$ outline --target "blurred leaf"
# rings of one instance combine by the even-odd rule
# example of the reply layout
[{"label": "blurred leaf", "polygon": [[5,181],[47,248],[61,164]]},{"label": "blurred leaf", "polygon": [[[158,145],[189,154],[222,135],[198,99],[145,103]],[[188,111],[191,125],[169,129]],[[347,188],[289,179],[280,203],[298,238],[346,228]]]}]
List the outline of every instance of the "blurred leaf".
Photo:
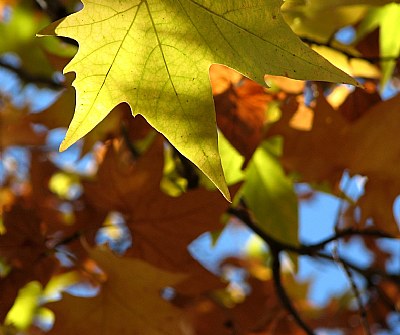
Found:
[{"label": "blurred leaf", "polygon": [[[356,174],[360,174],[368,177],[368,181],[365,187],[366,191],[363,197],[358,201],[361,208],[361,214],[360,223],[367,224],[367,218],[373,218],[375,224],[382,230],[395,234],[400,234],[399,225],[396,221],[393,214],[393,204],[396,198],[400,193],[400,182],[397,167],[400,163],[400,146],[397,140],[400,129],[400,94],[386,101],[379,102],[373,106],[360,118],[354,123],[346,138],[349,144],[343,154],[351,173]],[[367,130],[369,136],[365,136]]]},{"label": "blurred leaf", "polygon": [[183,280],[186,276],[165,272],[137,259],[117,257],[107,250],[98,248],[90,251],[90,255],[106,274],[107,278],[97,296],[88,298],[76,297],[65,293],[61,301],[48,304],[47,307],[55,313],[55,323],[49,334],[66,335],[75,334],[125,334],[164,335],[168,334],[173,335],[181,334],[180,325],[181,312],[161,297],[161,290],[165,287],[173,285]]},{"label": "blurred leaf", "polygon": [[353,58],[349,59],[349,57],[339,51],[329,47],[323,46],[312,46],[313,50],[314,50],[327,59],[343,71],[355,77],[370,78],[380,79],[381,73],[377,67],[366,60],[364,60],[361,58]]},{"label": "blurred leaf", "polygon": [[[124,151],[115,142],[113,146],[108,146],[107,151],[98,171],[96,181],[83,183],[86,195],[95,207],[104,211],[118,211],[126,215],[127,225],[132,232],[133,238],[133,246],[129,254],[139,257],[157,266],[170,270],[190,270],[190,266],[194,261],[187,250],[187,245],[204,232],[217,230],[222,227],[220,219],[230,204],[216,191],[209,191],[202,188],[188,191],[177,198],[169,196],[159,189],[163,171],[163,140],[159,135],[150,148],[135,164],[131,164],[129,160],[124,160]],[[230,189],[235,195],[238,185]]]},{"label": "blurred leaf", "polygon": [[21,59],[21,67],[26,71],[33,76],[44,76],[49,77],[53,74],[54,70],[50,65],[44,52],[45,48],[50,49],[58,54],[66,56],[71,56],[74,49],[63,44],[55,38],[41,41],[33,38],[38,30],[42,28],[50,22],[42,11],[35,11],[33,2],[27,1],[22,1],[17,6],[9,7],[9,12],[10,18],[6,20],[0,20],[0,34],[2,37],[2,42],[0,45],[0,55],[6,53],[14,53]]},{"label": "blurred leaf", "polygon": [[390,79],[396,65],[396,60],[400,55],[400,26],[398,23],[400,20],[400,4],[391,3],[382,7],[371,9],[358,28],[358,39],[360,39],[368,33],[379,27],[380,29],[380,57],[385,58],[393,58],[392,60],[382,59],[381,64],[383,75],[381,79],[381,88],[382,90]]},{"label": "blurred leaf", "polygon": [[331,40],[334,34],[341,28],[352,25],[362,19],[367,11],[367,6],[358,4],[346,5],[351,1],[341,1],[337,2],[320,0],[312,1],[285,1],[282,10],[285,19],[296,34],[304,38],[307,38],[319,42],[325,43]]},{"label": "blurred leaf", "polygon": [[45,143],[46,133],[44,132],[39,132],[34,130],[33,125],[30,120],[29,111],[27,107],[20,109],[14,106],[7,99],[0,108],[0,150],[13,145],[23,145],[27,146],[32,145],[40,145]]},{"label": "blurred leaf", "polygon": [[264,124],[266,120],[266,115],[267,103],[273,100],[273,96],[267,94],[262,86],[246,78],[244,78],[235,85],[232,84],[228,89],[219,94],[214,96],[214,102],[217,115],[217,123],[219,128],[224,135],[240,154],[244,156],[247,162],[249,160],[259,144],[262,140]]},{"label": "blurred leaf", "polygon": [[236,184],[244,179],[244,173],[242,169],[244,162],[244,157],[241,155],[239,153],[219,131],[218,138],[219,150],[221,158],[222,165],[227,184],[230,185]]},{"label": "blurred leaf", "polygon": [[341,177],[342,171],[340,167],[343,166],[341,161],[342,155],[337,153],[344,147],[343,133],[347,124],[344,118],[336,111],[331,107],[322,94],[319,94],[314,107],[314,114],[312,126],[311,130],[297,129],[293,128],[292,123],[293,118],[299,107],[299,101],[292,98],[286,104],[281,106],[282,113],[282,117],[268,129],[267,136],[279,135],[283,136],[283,151],[281,159],[282,164],[285,170],[289,172],[298,172],[301,176],[300,180],[305,182],[318,183],[329,181],[331,186],[337,185]]},{"label": "blurred leaf", "polygon": [[16,300],[12,308],[7,315],[5,322],[5,324],[14,325],[17,329],[22,330],[26,330],[31,324],[35,316],[38,306],[42,292],[42,288],[39,282],[31,282],[21,288],[19,292]]},{"label": "blurred leaf", "polygon": [[294,245],[298,244],[298,223],[297,200],[292,181],[286,176],[279,162],[280,142],[276,140],[263,142],[256,151],[246,170],[246,180],[240,192],[243,196],[247,206],[251,209],[254,214],[261,229],[278,240],[284,242]]}]

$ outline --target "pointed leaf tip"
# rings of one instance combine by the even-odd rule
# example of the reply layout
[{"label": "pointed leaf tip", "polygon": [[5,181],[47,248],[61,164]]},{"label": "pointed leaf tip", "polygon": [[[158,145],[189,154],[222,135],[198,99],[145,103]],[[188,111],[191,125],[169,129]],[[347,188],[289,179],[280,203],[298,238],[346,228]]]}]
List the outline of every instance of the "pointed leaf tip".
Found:
[{"label": "pointed leaf tip", "polygon": [[[171,143],[208,176],[229,202],[231,200],[219,161],[216,137],[216,124],[208,72],[210,64],[224,64],[246,75],[262,84],[264,74],[287,76],[292,78],[347,83],[358,86],[356,81],[304,45],[285,22],[279,11],[282,2],[278,0],[269,1],[255,0],[250,8],[246,0],[230,2],[210,2],[183,0],[178,2],[157,0],[149,2],[141,1],[134,5],[129,2],[111,0],[105,1],[94,0],[85,2],[82,10],[53,23],[40,31],[39,35],[58,35],[76,40],[79,45],[78,53],[65,68],[64,73],[75,72],[76,110],[66,138],[59,148],[62,152],[77,140],[84,136],[103,120],[112,109],[123,101],[132,106],[132,114],[142,114],[155,129],[165,135]],[[266,24],[257,24],[267,18]],[[112,31],[104,28],[112,26]],[[278,34],[270,34],[271,29]]]}]

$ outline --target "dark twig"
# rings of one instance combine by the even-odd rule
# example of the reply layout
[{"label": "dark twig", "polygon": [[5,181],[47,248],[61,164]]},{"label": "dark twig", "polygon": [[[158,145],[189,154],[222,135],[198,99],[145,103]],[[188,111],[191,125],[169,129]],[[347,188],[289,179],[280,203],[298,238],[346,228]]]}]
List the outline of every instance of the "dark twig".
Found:
[{"label": "dark twig", "polygon": [[368,289],[370,290],[374,290],[376,294],[380,297],[381,301],[385,304],[388,309],[394,311],[400,315],[400,310],[393,301],[386,293],[385,291],[381,289],[378,285],[371,280],[371,278],[367,278]]},{"label": "dark twig", "polygon": [[[349,267],[343,262],[339,256],[339,239],[334,240],[334,245],[332,253],[333,257],[338,265],[343,269],[344,273],[347,278],[350,285],[357,303],[358,309],[360,316],[361,321],[364,331],[366,335],[371,335],[371,331],[370,326],[368,322],[367,316],[367,312],[361,298],[361,295],[357,285],[354,279],[353,274]],[[339,206],[335,222],[335,231],[338,231],[339,227],[340,220],[344,211],[346,201],[342,199]],[[351,179],[349,178],[343,188],[343,192],[347,193],[351,183]]]},{"label": "dark twig", "polygon": [[22,82],[27,83],[40,84],[48,86],[54,89],[59,89],[64,88],[63,84],[51,78],[44,76],[38,75],[34,75],[28,72],[22,68],[13,66],[8,63],[3,60],[5,59],[0,58],[0,67],[2,67],[16,74]]},{"label": "dark twig", "polygon": [[229,208],[228,213],[233,215],[241,220],[252,230],[258,235],[269,245],[278,245],[282,250],[289,251],[302,255],[312,255],[316,254],[319,250],[323,249],[326,245],[336,240],[347,237],[356,236],[369,236],[379,238],[394,238],[390,235],[376,230],[359,230],[350,228],[340,231],[329,237],[317,243],[313,244],[301,244],[298,246],[291,245],[284,242],[278,241],[273,238],[267,234],[261,229],[257,226],[253,219],[250,217],[250,213],[244,208]]},{"label": "dark twig", "polygon": [[303,329],[306,334],[311,335],[316,335],[313,331],[305,322],[301,317],[293,305],[282,283],[281,273],[280,254],[280,250],[271,249],[272,253],[272,271],[274,284],[278,295],[283,305],[296,321],[299,326]]},{"label": "dark twig", "polygon": [[75,241],[81,237],[82,236],[82,232],[81,231],[77,231],[71,235],[66,237],[60,241],[57,242],[52,248],[55,250],[60,247],[63,246],[64,246]]},{"label": "dark twig", "polygon": [[366,309],[362,301],[361,295],[357,285],[354,279],[353,274],[348,266],[342,260],[339,256],[338,251],[337,245],[333,250],[333,256],[338,265],[342,268],[351,286],[354,296],[356,299],[359,312],[361,321],[364,329],[365,334],[369,335],[373,334],[371,332],[370,326],[368,322]]},{"label": "dark twig", "polygon": [[300,244],[299,246],[292,245],[277,240],[261,229],[252,218],[249,211],[244,207],[242,208],[230,208],[227,212],[238,218],[250,228],[255,233],[261,237],[269,245],[273,259],[272,269],[277,292],[283,304],[288,311],[295,319],[301,328],[308,334],[313,334],[307,325],[306,325],[292,305],[282,285],[280,274],[280,267],[279,254],[283,251],[290,252],[311,257],[315,257],[340,264],[345,269],[347,277],[351,278],[350,282],[358,302],[363,323],[367,334],[371,334],[369,328],[367,321],[365,308],[362,304],[361,298],[359,292],[352,275],[351,270],[356,272],[363,276],[368,282],[372,282],[372,278],[379,277],[393,281],[395,284],[400,285],[400,275],[387,273],[377,269],[360,267],[341,257],[338,255],[334,256],[318,251],[324,248],[327,244],[338,240],[345,237],[362,235],[380,238],[392,237],[379,231],[369,230],[361,231],[352,229],[348,229],[338,232],[334,235],[318,243],[309,245]]},{"label": "dark twig", "polygon": [[[400,275],[398,274],[389,273],[382,271],[378,269],[370,268],[363,268],[358,266],[347,260],[342,257],[338,256],[339,257],[339,261],[349,268],[355,271],[367,279],[376,276],[384,278],[391,281],[397,285],[400,285]],[[333,257],[334,256],[319,252],[314,254],[303,254],[311,257],[314,256],[332,262],[336,262],[336,259]]]},{"label": "dark twig", "polygon": [[282,284],[281,273],[280,255],[281,251],[286,250],[289,245],[281,243],[277,241],[273,238],[263,232],[255,223],[251,218],[248,211],[241,209],[237,209],[231,208],[228,212],[234,215],[239,218],[247,225],[257,234],[269,245],[272,255],[272,267],[273,279],[276,290],[279,297],[283,305],[296,321],[299,326],[304,330],[306,334],[310,335],[314,335],[314,333],[310,327],[306,324],[292,304],[290,299],[287,294]]},{"label": "dark twig", "polygon": [[310,245],[303,245],[303,248],[312,250],[310,249],[318,250],[322,249],[328,244],[342,238],[354,236],[368,236],[378,238],[393,238],[393,236],[391,235],[378,230],[361,230],[350,228],[343,230],[337,232],[333,235],[317,243]]}]

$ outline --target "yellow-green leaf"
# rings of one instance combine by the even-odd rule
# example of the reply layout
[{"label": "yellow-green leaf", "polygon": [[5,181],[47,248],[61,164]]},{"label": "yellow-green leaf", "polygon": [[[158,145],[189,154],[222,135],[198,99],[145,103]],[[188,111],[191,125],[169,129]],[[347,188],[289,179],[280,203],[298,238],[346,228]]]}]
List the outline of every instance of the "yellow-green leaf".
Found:
[{"label": "yellow-green leaf", "polygon": [[280,241],[289,243],[293,245],[298,244],[298,218],[297,199],[292,181],[286,176],[278,159],[277,155],[282,143],[275,139],[267,142],[263,142],[256,151],[246,170],[246,181],[243,186],[241,193],[246,203],[254,214],[261,229]]},{"label": "yellow-green leaf", "polygon": [[379,27],[380,29],[380,55],[382,58],[381,65],[383,74],[381,80],[382,90],[390,78],[394,70],[396,64],[396,60],[400,54],[400,4],[395,3],[391,3],[384,6],[371,9],[360,25],[358,32],[359,38]]},{"label": "yellow-green leaf", "polygon": [[103,0],[85,1],[83,10],[57,22],[43,30],[40,34],[56,34],[77,40],[80,46],[77,54],[63,72],[77,72],[73,85],[78,93],[74,118],[60,149],[63,150],[88,133],[119,103],[128,102],[134,115],[142,114],[153,127],[165,135],[174,146],[205,173],[229,200],[229,194],[225,181],[218,152],[217,135],[211,89],[209,79],[209,66],[214,63],[225,64],[264,85],[264,74],[282,75],[298,79],[318,80],[356,84],[354,80],[304,45],[284,21],[280,13],[281,0],[237,0],[233,1],[185,0],[136,0],[131,1]]},{"label": "yellow-green leaf", "polygon": [[42,288],[40,283],[36,281],[32,281],[19,290],[18,296],[13,306],[7,315],[5,322],[5,324],[10,325],[14,325],[17,329],[24,330],[28,328],[31,324],[35,315],[36,311],[38,307],[40,297],[42,292]]}]

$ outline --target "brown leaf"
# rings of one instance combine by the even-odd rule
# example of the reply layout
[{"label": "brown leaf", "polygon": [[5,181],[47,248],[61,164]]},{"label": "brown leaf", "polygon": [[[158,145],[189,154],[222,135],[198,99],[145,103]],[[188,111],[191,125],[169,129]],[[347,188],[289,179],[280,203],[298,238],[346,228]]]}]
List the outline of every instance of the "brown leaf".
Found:
[{"label": "brown leaf", "polygon": [[127,135],[129,136],[129,140],[133,143],[136,141],[145,139],[153,129],[142,115],[138,114],[133,119],[128,105],[123,104],[118,107],[124,110],[127,109],[127,111],[123,111],[123,120],[124,124],[127,128]]},{"label": "brown leaf", "polygon": [[[215,299],[202,299],[186,309],[186,321],[197,335],[230,335],[233,333],[237,335],[264,335],[287,334],[303,334],[303,332],[283,306],[277,294],[272,280],[261,281],[254,278],[250,278],[251,292],[242,303],[238,303],[233,307],[224,307],[221,303],[217,304]],[[314,309],[304,303],[302,307],[301,312]]]},{"label": "brown leaf", "polygon": [[[365,105],[358,106],[355,102],[361,97],[371,103],[379,100],[375,93],[366,98],[366,93],[356,92],[350,96],[342,107],[337,112],[331,107],[320,91],[314,109],[314,119],[312,128],[309,132],[292,128],[291,124],[293,117],[298,108],[298,103],[292,99],[282,106],[283,115],[281,119],[270,127],[266,136],[282,135],[284,140],[282,163],[286,171],[300,173],[301,180],[313,183],[327,181],[336,190],[344,170],[348,169],[351,174],[358,174],[368,177],[365,193],[352,209],[361,208],[361,220],[355,220],[361,228],[368,224],[369,218],[380,229],[389,233],[398,234],[399,230],[393,214],[393,202],[400,193],[400,182],[398,170],[400,153],[400,147],[398,139],[400,119],[400,94],[386,101],[376,103],[365,113],[357,110]],[[353,121],[351,123],[345,120],[341,112]]]},{"label": "brown leaf", "polygon": [[210,79],[212,86],[212,91],[214,96],[222,93],[227,90],[233,85],[237,84],[244,78],[243,75],[232,69],[226,66],[218,64],[213,64],[210,68]]},{"label": "brown leaf", "polygon": [[376,90],[372,85],[367,84],[368,89],[355,88],[354,92],[348,96],[344,103],[340,106],[339,110],[346,120],[352,122],[358,119],[363,116],[368,109],[372,106],[380,102],[381,100],[380,96]]},{"label": "brown leaf", "polygon": [[0,279],[0,287],[2,293],[0,306],[0,319],[3,319],[11,306],[19,289],[30,281],[36,280],[45,285],[49,280],[58,265],[58,261],[50,254],[46,244],[46,239],[41,227],[41,222],[34,209],[31,208],[24,204],[21,199],[18,199],[11,208],[5,210],[3,214],[3,221],[6,232],[0,236],[0,257],[7,265],[11,266],[11,271],[5,277]]},{"label": "brown leaf", "polygon": [[6,230],[5,234],[0,236],[0,256],[9,264],[16,268],[25,268],[30,266],[45,256],[47,250],[45,237],[41,230],[41,222],[33,209],[25,206],[20,200],[13,205],[11,209],[3,213],[4,226]]},{"label": "brown leaf", "polygon": [[137,259],[117,257],[109,251],[98,248],[90,251],[90,255],[105,273],[107,278],[101,287],[100,293],[94,297],[85,298],[64,294],[62,300],[47,305],[55,314],[55,324],[49,334],[65,335],[78,334],[116,334],[125,335],[132,334],[155,335],[174,335],[183,334],[180,327],[181,311],[161,298],[161,291],[164,287],[174,285],[185,277],[180,274],[174,274],[163,271]]},{"label": "brown leaf", "polygon": [[237,85],[231,85],[228,89],[221,93],[214,96],[214,100],[217,116],[217,123],[219,128],[232,145],[248,160],[249,160],[262,139],[265,120],[265,115],[267,107],[267,102],[273,100],[272,96],[265,93],[264,88],[260,85],[244,77]]},{"label": "brown leaf", "polygon": [[210,69],[210,78],[212,86],[218,126],[225,136],[238,151],[248,160],[254,152],[261,140],[265,118],[267,102],[274,100],[272,96],[267,94],[262,86],[246,78],[234,70],[222,65],[215,64]]},{"label": "brown leaf", "polygon": [[22,109],[18,109],[6,100],[1,107],[0,105],[0,150],[8,146],[15,145],[23,146],[34,145],[41,145],[45,143],[46,133],[42,132],[38,132],[33,129],[29,114],[29,110],[26,108]]},{"label": "brown leaf", "polygon": [[[188,244],[204,232],[221,229],[220,218],[229,205],[219,192],[202,189],[191,190],[176,198],[168,196],[160,190],[160,184],[163,168],[163,139],[159,136],[148,151],[136,162],[125,161],[118,159],[123,155],[116,146],[109,146],[98,172],[96,181],[84,183],[86,193],[93,205],[100,209],[110,211],[118,211],[126,215],[127,225],[132,232],[133,240],[133,246],[129,254],[143,259],[154,265],[170,270],[181,270],[189,268],[193,261],[187,249]],[[238,185],[230,190],[233,194],[237,191]]]},{"label": "brown leaf", "polygon": [[337,185],[340,180],[343,169],[343,165],[337,151],[343,148],[344,134],[347,126],[346,122],[337,111],[330,106],[323,95],[319,93],[314,110],[314,115],[312,129],[309,131],[294,129],[291,125],[293,117],[298,109],[298,103],[293,97],[281,107],[282,111],[282,118],[277,122],[271,126],[267,133],[267,136],[282,135],[284,140],[282,163],[286,171],[300,173],[301,179],[306,182],[318,182],[329,181],[331,185]]},{"label": "brown leaf", "polygon": [[359,200],[358,204],[361,209],[361,223],[366,225],[368,218],[372,218],[375,225],[387,232],[395,234],[399,234],[399,228],[393,216],[393,203],[397,195],[400,194],[400,180],[398,171],[398,167],[400,163],[400,144],[398,137],[400,130],[400,93],[391,99],[376,104],[368,110],[366,114],[355,122],[346,136],[346,143],[348,143],[343,153],[346,164],[352,174],[360,174],[368,177],[368,181],[365,187],[366,192]]},{"label": "brown leaf", "polygon": [[[31,193],[29,199],[36,211],[38,217],[40,218],[43,230],[49,239],[49,245],[58,243],[64,239],[77,233],[85,237],[89,244],[93,244],[96,231],[100,228],[105,219],[106,215],[103,211],[99,211],[88,203],[82,197],[74,201],[67,202],[60,198],[49,189],[49,183],[52,176],[60,170],[51,162],[46,154],[36,151],[32,153],[31,160],[30,173]],[[68,204],[70,210],[67,214],[61,210],[62,206]]]}]

